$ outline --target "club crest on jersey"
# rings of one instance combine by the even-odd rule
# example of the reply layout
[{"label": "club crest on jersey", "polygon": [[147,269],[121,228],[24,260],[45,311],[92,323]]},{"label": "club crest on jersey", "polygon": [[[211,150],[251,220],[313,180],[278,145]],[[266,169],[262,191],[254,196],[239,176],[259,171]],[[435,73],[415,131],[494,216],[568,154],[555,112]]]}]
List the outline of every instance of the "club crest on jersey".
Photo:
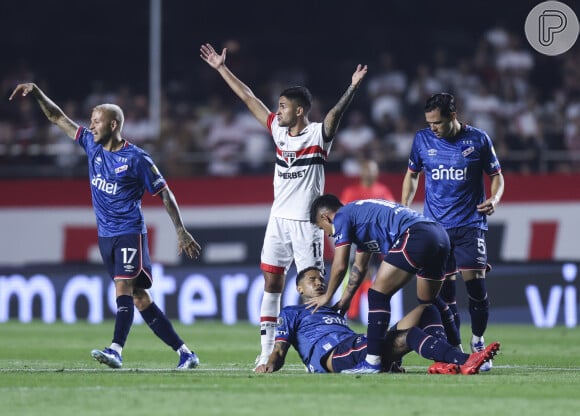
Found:
[{"label": "club crest on jersey", "polygon": [[118,164],[120,165],[116,165],[114,169],[116,175],[119,176],[124,176],[128,169],[128,165],[126,164]]},{"label": "club crest on jersey", "polygon": [[288,165],[292,165],[296,159],[296,152],[290,151],[283,151],[282,154],[282,156],[287,163]]},{"label": "club crest on jersey", "polygon": [[474,146],[464,146],[466,147],[462,147],[462,153],[463,157],[466,157],[475,151],[475,150]]}]

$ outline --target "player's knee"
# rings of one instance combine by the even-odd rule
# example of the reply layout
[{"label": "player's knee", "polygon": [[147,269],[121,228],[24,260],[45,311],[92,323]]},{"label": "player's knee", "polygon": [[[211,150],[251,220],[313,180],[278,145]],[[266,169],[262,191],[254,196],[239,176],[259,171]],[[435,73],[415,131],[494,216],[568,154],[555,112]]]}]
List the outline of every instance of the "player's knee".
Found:
[{"label": "player's knee", "polygon": [[469,301],[469,307],[470,311],[485,311],[489,310],[489,307],[490,303],[488,298],[486,297],[485,299],[481,300],[475,300],[470,298]]},{"label": "player's knee", "polygon": [[138,288],[135,288],[133,292],[133,301],[138,310],[142,311],[146,309],[150,306],[152,302],[152,298],[146,290]]},{"label": "player's knee", "polygon": [[284,287],[285,276],[271,273],[265,273],[264,276],[265,280],[264,285],[264,291],[271,293],[281,293]]}]

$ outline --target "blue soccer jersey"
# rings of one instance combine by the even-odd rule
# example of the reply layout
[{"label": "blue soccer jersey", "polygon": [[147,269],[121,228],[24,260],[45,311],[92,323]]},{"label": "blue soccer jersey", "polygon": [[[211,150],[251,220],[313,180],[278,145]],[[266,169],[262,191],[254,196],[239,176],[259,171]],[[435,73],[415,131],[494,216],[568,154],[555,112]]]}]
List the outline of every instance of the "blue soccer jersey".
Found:
[{"label": "blue soccer jersey", "polygon": [[89,177],[93,206],[97,221],[98,235],[102,237],[112,237],[125,234],[146,233],[146,228],[141,207],[141,199],[146,190],[155,196],[168,185],[150,157],[145,151],[134,145],[127,142],[120,151],[110,152],[94,142],[94,136],[88,129],[81,127],[77,132],[75,139],[85,151],[88,157]]},{"label": "blue soccer jersey", "polygon": [[387,253],[391,247],[410,226],[419,222],[433,222],[417,212],[405,206],[390,201],[378,199],[369,199],[354,201],[342,207],[337,211],[333,220],[335,247],[351,244],[357,245],[357,251],[368,252]]},{"label": "blue soccer jersey", "polygon": [[412,147],[408,167],[413,172],[425,171],[425,194],[424,215],[434,219],[446,228],[465,227],[474,227],[487,230],[487,223],[486,216],[477,212],[476,206],[486,200],[483,175],[484,171],[490,177],[502,171],[491,140],[484,131],[467,125],[463,125],[457,136],[452,139],[439,138],[428,128],[420,130],[416,133]]},{"label": "blue soccer jersey", "polygon": [[321,307],[314,313],[304,305],[285,306],[279,315],[275,341],[283,341],[292,345],[297,351],[302,361],[306,366],[309,372],[323,373],[328,372],[322,362],[328,354],[332,350],[341,342],[356,333],[348,327],[346,319],[336,311],[326,306]]}]

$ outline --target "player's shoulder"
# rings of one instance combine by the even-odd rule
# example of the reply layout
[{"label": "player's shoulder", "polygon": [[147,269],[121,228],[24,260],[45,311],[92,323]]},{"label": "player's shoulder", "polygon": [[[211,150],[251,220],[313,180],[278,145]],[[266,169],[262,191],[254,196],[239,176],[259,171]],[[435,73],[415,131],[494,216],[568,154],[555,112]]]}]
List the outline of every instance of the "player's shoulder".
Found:
[{"label": "player's shoulder", "polygon": [[297,305],[288,305],[282,308],[282,312],[286,312],[291,313],[298,312],[302,311],[306,309],[306,305],[304,304],[299,304]]},{"label": "player's shoulder", "polygon": [[464,124],[463,126],[462,124],[462,130],[461,130],[464,135],[468,136],[472,139],[474,139],[482,141],[486,141],[490,138],[489,137],[486,131],[482,129],[468,124]]},{"label": "player's shoulder", "polygon": [[302,313],[306,310],[306,304],[301,304],[299,305],[290,305],[283,307],[279,315],[278,324],[290,321],[294,321]]},{"label": "player's shoulder", "polygon": [[135,159],[142,159],[144,158],[152,161],[150,154],[144,149],[128,140],[127,140],[123,149],[124,156],[129,157]]},{"label": "player's shoulder", "polygon": [[436,137],[433,133],[429,127],[417,130],[414,137],[414,141],[415,145],[424,143],[425,144],[431,144],[435,141]]}]

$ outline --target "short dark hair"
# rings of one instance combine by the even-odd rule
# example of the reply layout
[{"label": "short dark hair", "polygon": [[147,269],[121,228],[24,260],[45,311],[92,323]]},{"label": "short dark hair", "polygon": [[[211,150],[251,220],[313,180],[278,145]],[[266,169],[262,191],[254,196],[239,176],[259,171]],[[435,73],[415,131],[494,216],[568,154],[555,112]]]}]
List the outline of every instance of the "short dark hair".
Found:
[{"label": "short dark hair", "polygon": [[453,112],[456,112],[455,98],[452,94],[446,93],[439,93],[431,96],[426,102],[424,109],[425,112],[430,112],[436,109],[439,109],[442,116],[449,118]]},{"label": "short dark hair", "polygon": [[322,272],[318,267],[314,266],[310,266],[302,270],[297,274],[296,281],[296,285],[297,287],[302,280],[303,280],[305,276],[308,271],[314,270],[318,271],[321,276],[322,274]]},{"label": "short dark hair", "polygon": [[294,86],[285,89],[280,93],[280,97],[285,97],[292,101],[294,101],[300,106],[304,108],[306,114],[309,112],[312,104],[312,96],[310,92],[307,87],[301,86]]},{"label": "short dark hair", "polygon": [[310,222],[316,225],[318,213],[320,209],[325,208],[335,212],[344,205],[340,201],[335,195],[331,194],[325,194],[316,198],[311,205],[310,210]]}]

